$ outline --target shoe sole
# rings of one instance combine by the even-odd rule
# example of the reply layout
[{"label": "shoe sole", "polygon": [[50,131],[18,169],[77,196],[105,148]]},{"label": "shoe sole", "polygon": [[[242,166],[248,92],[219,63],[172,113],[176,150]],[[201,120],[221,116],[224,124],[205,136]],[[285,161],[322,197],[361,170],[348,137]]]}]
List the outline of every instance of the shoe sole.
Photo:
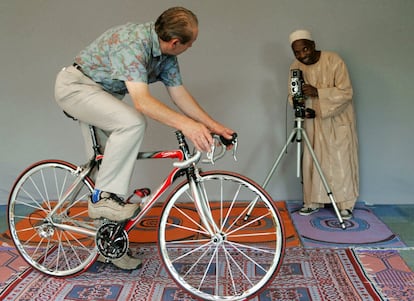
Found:
[{"label": "shoe sole", "polygon": [[134,270],[142,268],[142,264],[141,260],[135,267],[125,267],[121,265],[118,265],[116,260],[106,259],[103,255],[99,255],[98,259],[96,260],[99,262],[107,264],[107,263],[111,263],[117,267],[118,268],[124,270]]},{"label": "shoe sole", "polygon": [[299,215],[306,216],[308,216],[319,211],[319,209],[317,209],[310,212],[300,212],[299,210]]},{"label": "shoe sole", "polygon": [[344,220],[348,220],[353,218],[353,215],[351,210],[348,210],[344,209],[346,210],[341,210],[341,212],[344,211],[346,211],[347,214],[345,215],[340,214],[342,219]]}]

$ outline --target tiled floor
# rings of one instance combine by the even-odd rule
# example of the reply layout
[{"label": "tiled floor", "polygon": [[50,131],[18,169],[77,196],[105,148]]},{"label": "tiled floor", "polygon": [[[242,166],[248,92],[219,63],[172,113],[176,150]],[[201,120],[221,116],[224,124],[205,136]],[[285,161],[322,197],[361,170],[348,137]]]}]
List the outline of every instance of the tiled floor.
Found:
[{"label": "tiled floor", "polygon": [[[412,205],[373,205],[369,207],[381,220],[389,226],[389,228],[403,240],[407,246],[406,248],[398,249],[401,255],[410,267],[413,272],[414,270],[414,204]],[[7,228],[7,217],[6,206],[2,205],[0,208],[0,233],[5,231]]]}]

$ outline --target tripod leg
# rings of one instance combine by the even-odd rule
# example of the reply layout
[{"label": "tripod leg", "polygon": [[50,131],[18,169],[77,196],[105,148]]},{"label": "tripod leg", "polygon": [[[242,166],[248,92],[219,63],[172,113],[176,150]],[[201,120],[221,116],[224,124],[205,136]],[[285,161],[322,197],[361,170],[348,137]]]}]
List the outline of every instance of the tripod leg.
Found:
[{"label": "tripod leg", "polygon": [[275,161],[264,182],[262,185],[263,188],[265,188],[273,175],[282,158],[286,151],[290,143],[292,143],[294,137],[297,133],[297,129],[295,128],[294,128],[291,133],[280,153],[276,160]]},{"label": "tripod leg", "polygon": [[301,129],[298,130],[301,130],[305,141],[305,143],[310,153],[321,179],[326,191],[329,198],[330,199],[334,209],[335,213],[337,216],[341,226],[343,230],[344,229],[346,228],[345,224],[341,216],[332,192],[325,178],[319,163],[314,152],[307,135],[306,132]]},{"label": "tripod leg", "polygon": [[[275,161],[264,182],[262,185],[263,188],[265,188],[270,180],[272,176],[280,162],[288,147],[290,143],[294,141],[293,139],[298,131],[296,130],[298,129],[294,128],[291,133],[280,153],[276,160]],[[257,201],[257,199],[255,199],[250,206],[250,208],[246,214],[244,218],[244,220],[248,220],[255,205]]]}]

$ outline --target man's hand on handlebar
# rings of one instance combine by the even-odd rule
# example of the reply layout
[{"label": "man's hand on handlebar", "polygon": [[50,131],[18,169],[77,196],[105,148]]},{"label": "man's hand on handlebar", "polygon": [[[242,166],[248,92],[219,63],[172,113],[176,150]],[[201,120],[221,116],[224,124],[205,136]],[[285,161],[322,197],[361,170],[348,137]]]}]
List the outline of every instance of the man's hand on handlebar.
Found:
[{"label": "man's hand on handlebar", "polygon": [[[231,139],[227,139],[222,136],[221,136],[214,134],[213,135],[215,142],[211,147],[211,149],[207,154],[207,160],[203,160],[203,163],[209,163],[214,164],[215,161],[221,158],[225,155],[227,149],[228,150],[233,149],[233,157],[236,162],[237,160],[236,156],[238,140],[237,137],[237,133],[233,133],[231,137]],[[218,149],[219,151],[216,150]]]},{"label": "man's hand on handlebar", "polygon": [[[227,128],[219,123],[214,122],[212,126],[208,127],[201,123],[193,120],[193,121],[187,124],[183,127],[182,131],[185,136],[192,142],[197,150],[204,152],[211,152],[211,147],[214,143],[213,139],[212,134],[215,134],[221,136],[226,140],[231,140],[233,139],[232,135],[236,132],[228,128]],[[233,143],[228,143],[230,144],[225,144],[228,150],[233,147]]]},{"label": "man's hand on handlebar", "polygon": [[214,142],[212,137],[208,128],[201,123],[197,122],[194,121],[188,125],[183,128],[182,131],[185,137],[187,137],[194,145],[197,150],[203,152],[209,152],[211,146]]},{"label": "man's hand on handlebar", "polygon": [[226,127],[218,123],[215,127],[211,128],[211,131],[214,136],[214,134],[220,136],[220,139],[222,143],[226,146],[227,150],[230,150],[232,148],[237,137],[237,134],[233,130]]}]

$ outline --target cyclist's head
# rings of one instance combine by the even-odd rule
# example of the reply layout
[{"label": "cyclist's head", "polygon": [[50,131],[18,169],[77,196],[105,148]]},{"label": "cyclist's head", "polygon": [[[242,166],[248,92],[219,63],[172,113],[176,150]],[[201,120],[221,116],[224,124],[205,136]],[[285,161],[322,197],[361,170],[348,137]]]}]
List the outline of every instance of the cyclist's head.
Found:
[{"label": "cyclist's head", "polygon": [[185,8],[181,7],[172,7],[161,14],[157,19],[155,23],[155,30],[159,38],[165,42],[169,42],[170,40],[175,38],[179,40],[181,44],[185,44],[193,40],[194,36],[194,32],[198,27],[198,20],[195,14],[189,10]]}]

